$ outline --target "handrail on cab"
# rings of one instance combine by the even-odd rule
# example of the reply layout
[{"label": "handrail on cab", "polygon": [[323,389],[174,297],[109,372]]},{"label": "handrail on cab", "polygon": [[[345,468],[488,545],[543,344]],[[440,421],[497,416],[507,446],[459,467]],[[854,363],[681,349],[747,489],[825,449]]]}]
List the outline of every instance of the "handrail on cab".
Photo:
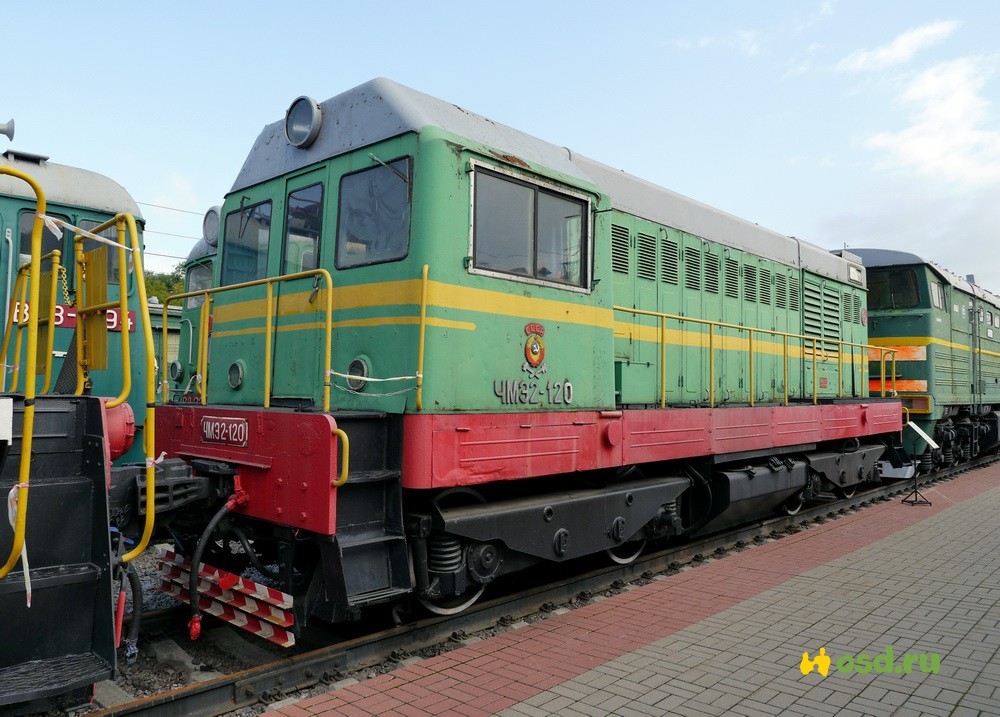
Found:
[{"label": "handrail on cab", "polygon": [[[36,377],[38,326],[38,312],[29,309],[25,390],[21,453],[19,467],[19,479],[17,487],[17,504],[13,539],[10,553],[4,565],[0,567],[0,579],[4,578],[12,571],[23,551],[27,517],[30,477],[30,470],[36,391]],[[16,169],[0,166],[0,172],[20,179],[28,183],[36,196],[36,211],[31,234],[31,248],[28,285],[29,307],[39,307],[39,283],[35,278],[39,276],[42,238],[43,216],[46,210],[45,194],[40,185],[29,175]]]},{"label": "handrail on cab", "polygon": [[[18,312],[9,312],[4,334],[3,344],[0,350],[0,364],[6,369],[9,345],[12,332],[16,334],[14,353],[15,361],[20,357],[23,331],[28,323],[28,318],[31,307],[27,303],[26,291],[30,264],[25,264],[18,268],[17,274],[12,295],[18,297]],[[48,393],[51,384],[52,366],[52,355],[58,288],[61,264],[61,250],[54,250],[40,257],[40,262],[49,261],[52,269],[48,298],[48,310],[45,316],[39,318],[39,326],[48,326],[42,393]],[[16,392],[20,377],[20,363],[12,365],[11,390]],[[0,376],[0,392],[7,391],[5,370]],[[15,315],[17,318],[15,332]]]},{"label": "handrail on cab", "polygon": [[[666,407],[666,349],[667,341],[666,320],[698,324],[708,327],[709,373],[709,406],[715,408],[715,349],[716,329],[729,329],[748,333],[747,344],[750,406],[755,405],[754,361],[754,334],[762,334],[781,338],[784,384],[783,405],[790,405],[788,390],[789,338],[801,341],[802,360],[807,360],[806,343],[810,341],[813,379],[812,403],[818,403],[817,356],[825,363],[829,360],[827,354],[835,353],[838,363],[843,363],[844,347],[850,347],[852,360],[855,355],[854,349],[863,349],[866,353],[876,349],[881,355],[881,374],[882,398],[886,396],[885,365],[887,355],[892,359],[892,392],[895,396],[895,349],[871,345],[746,326],[614,305],[613,310],[631,313],[637,315],[659,318],[657,329],[660,346],[660,407]],[[843,366],[838,364],[838,398],[843,396]],[[837,344],[836,352],[830,351],[819,344]]]},{"label": "handrail on cab", "polygon": [[323,411],[328,412],[330,408],[333,296],[333,280],[327,269],[313,269],[305,271],[230,285],[170,295],[163,303],[162,398],[163,402],[169,401],[169,386],[167,370],[167,343],[166,339],[168,308],[171,303],[195,296],[205,296],[202,312],[197,364],[199,368],[200,382],[199,394],[204,405],[207,400],[207,377],[208,363],[207,359],[208,307],[214,294],[262,285],[267,286],[266,303],[268,319],[265,323],[265,383],[264,408],[270,407],[271,348],[273,340],[273,285],[279,282],[315,277],[324,281],[327,287],[324,311]]}]

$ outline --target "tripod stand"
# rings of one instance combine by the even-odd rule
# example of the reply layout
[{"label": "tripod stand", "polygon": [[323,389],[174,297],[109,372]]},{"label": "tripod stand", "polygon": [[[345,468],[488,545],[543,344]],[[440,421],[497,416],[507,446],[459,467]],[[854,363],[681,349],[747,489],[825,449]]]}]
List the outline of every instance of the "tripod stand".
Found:
[{"label": "tripod stand", "polygon": [[914,471],[913,484],[913,489],[902,501],[902,503],[910,505],[925,505],[929,506],[933,504],[923,496],[918,487],[917,471]]}]

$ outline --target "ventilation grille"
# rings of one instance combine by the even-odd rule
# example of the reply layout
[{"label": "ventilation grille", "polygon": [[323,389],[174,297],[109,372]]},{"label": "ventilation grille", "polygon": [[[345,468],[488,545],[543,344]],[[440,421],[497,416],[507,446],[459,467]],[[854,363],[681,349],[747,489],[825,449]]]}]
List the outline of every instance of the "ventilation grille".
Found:
[{"label": "ventilation grille", "polygon": [[643,233],[639,233],[637,239],[637,252],[638,268],[637,273],[640,278],[656,281],[656,242],[655,237]]},{"label": "ventilation grille", "polygon": [[788,306],[789,310],[796,312],[800,311],[799,292],[799,287],[797,278],[792,278],[788,287],[789,291],[788,294]]},{"label": "ventilation grille", "polygon": [[710,253],[706,255],[705,274],[705,291],[710,293],[719,294],[720,264],[720,256]]},{"label": "ventilation grille", "polygon": [[629,232],[627,228],[617,225],[612,225],[612,268],[615,273],[629,274]]},{"label": "ventilation grille", "polygon": [[760,303],[766,305],[771,305],[771,271],[765,268],[760,268]]},{"label": "ventilation grille", "polygon": [[737,261],[728,257],[725,261],[725,296],[729,298],[739,299],[739,265]]},{"label": "ventilation grille", "polygon": [[749,265],[744,265],[744,297],[747,302],[757,302],[757,267]]},{"label": "ventilation grille", "polygon": [[678,269],[679,263],[678,244],[670,239],[664,239],[662,246],[662,255],[661,280],[667,284],[677,285],[679,274]]},{"label": "ventilation grille", "polygon": [[685,287],[692,290],[701,291],[701,256],[698,250],[687,246],[684,250],[685,272]]},{"label": "ventilation grille", "polygon": [[787,308],[787,277],[783,274],[775,274],[775,306],[778,308],[783,309]]}]

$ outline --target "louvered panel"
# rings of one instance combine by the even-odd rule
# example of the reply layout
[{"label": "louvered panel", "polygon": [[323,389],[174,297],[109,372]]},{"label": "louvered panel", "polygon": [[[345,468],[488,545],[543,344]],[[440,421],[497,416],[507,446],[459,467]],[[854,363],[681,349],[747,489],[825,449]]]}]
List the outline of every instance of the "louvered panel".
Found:
[{"label": "louvered panel", "polygon": [[787,279],[785,275],[781,274],[775,274],[775,306],[778,308],[783,309],[787,308]]},{"label": "louvered panel", "polygon": [[637,273],[640,278],[656,281],[656,241],[655,237],[647,234],[639,233],[637,236]]},{"label": "louvered panel", "polygon": [[808,336],[823,337],[823,314],[822,295],[820,289],[812,284],[806,283],[804,287],[803,306],[802,305],[803,319],[803,333]]},{"label": "louvered panel", "polygon": [[823,287],[823,316],[824,338],[839,340],[841,336],[841,295],[836,289],[828,287]]},{"label": "louvered panel", "polygon": [[710,253],[706,255],[705,266],[705,291],[710,293],[719,294],[720,262],[720,256]]},{"label": "louvered panel", "polygon": [[729,298],[739,299],[739,263],[735,259],[727,258],[725,261],[725,296]]},{"label": "louvered panel", "polygon": [[788,297],[788,308],[792,311],[797,312],[800,310],[799,293],[799,286],[796,278],[793,278],[789,283],[788,290],[789,288]]},{"label": "louvered panel", "polygon": [[744,265],[744,300],[756,303],[757,299],[757,268],[751,265]]},{"label": "louvered panel", "polygon": [[843,321],[847,323],[851,322],[852,308],[852,298],[850,294],[845,293],[843,296]]},{"label": "louvered panel", "polygon": [[701,291],[701,254],[696,248],[690,247],[685,247],[684,251],[685,271],[685,287],[692,290]]},{"label": "louvered panel", "polygon": [[678,269],[679,265],[679,261],[678,244],[670,239],[664,239],[661,244],[661,281],[674,285],[678,284],[679,273]]},{"label": "louvered panel", "polygon": [[760,279],[759,289],[760,303],[766,305],[771,305],[771,272],[767,269],[762,267],[760,270],[759,280]]},{"label": "louvered panel", "polygon": [[860,296],[855,295],[853,298],[853,314],[852,319],[853,323],[857,324],[861,324],[861,300]]},{"label": "louvered panel", "polygon": [[612,267],[614,272],[625,274],[629,273],[630,266],[629,255],[629,230],[625,227],[617,225],[612,225]]}]

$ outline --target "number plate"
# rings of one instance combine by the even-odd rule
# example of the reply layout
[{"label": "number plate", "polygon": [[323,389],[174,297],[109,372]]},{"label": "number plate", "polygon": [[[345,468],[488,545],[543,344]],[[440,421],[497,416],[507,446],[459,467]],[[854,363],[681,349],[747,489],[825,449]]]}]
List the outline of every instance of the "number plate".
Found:
[{"label": "number plate", "polygon": [[248,423],[246,419],[230,417],[207,416],[201,418],[201,438],[203,443],[211,443],[243,447],[247,447],[248,439]]}]

